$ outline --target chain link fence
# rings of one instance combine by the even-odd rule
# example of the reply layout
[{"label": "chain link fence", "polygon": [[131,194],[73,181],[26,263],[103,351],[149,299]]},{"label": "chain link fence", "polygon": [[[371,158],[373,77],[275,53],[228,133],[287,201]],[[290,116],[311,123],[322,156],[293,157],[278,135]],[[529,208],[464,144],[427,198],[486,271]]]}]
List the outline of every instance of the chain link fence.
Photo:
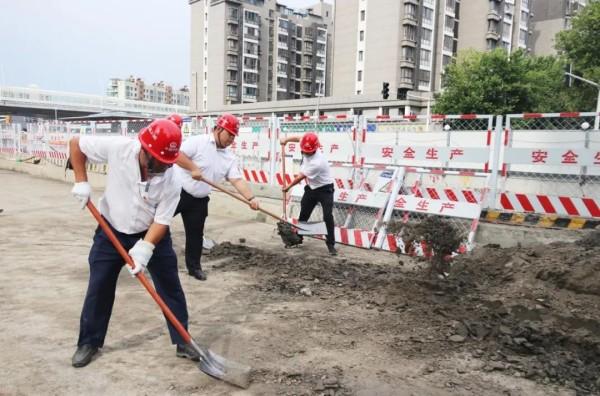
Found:
[{"label": "chain link fence", "polygon": [[598,209],[600,198],[600,131],[590,128],[594,123],[595,113],[555,113],[551,114],[530,114],[508,115],[503,133],[503,144],[501,150],[502,161],[499,182],[500,197],[497,208],[518,212],[587,217],[600,217]]}]

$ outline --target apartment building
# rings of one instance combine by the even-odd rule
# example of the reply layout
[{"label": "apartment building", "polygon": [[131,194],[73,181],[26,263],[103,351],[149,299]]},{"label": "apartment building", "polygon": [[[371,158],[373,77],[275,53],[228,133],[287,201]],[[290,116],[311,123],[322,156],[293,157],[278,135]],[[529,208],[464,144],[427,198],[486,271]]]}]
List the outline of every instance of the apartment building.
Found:
[{"label": "apartment building", "polygon": [[531,7],[534,0],[461,0],[461,20],[469,22],[461,24],[458,33],[458,51],[469,48],[482,51],[503,48],[511,52],[520,49],[531,51]]},{"label": "apartment building", "polygon": [[532,50],[535,55],[544,55],[557,54],[554,47],[556,34],[560,31],[571,27],[571,18],[582,8],[587,5],[588,0],[565,0],[543,1],[538,0],[533,3],[532,10]]},{"label": "apartment building", "polygon": [[335,39],[332,95],[337,96],[364,95],[380,94],[384,82],[389,83],[390,99],[410,99],[412,94],[408,91],[423,91],[429,94],[440,89],[443,68],[456,55],[459,21],[460,2],[456,0],[335,0]]},{"label": "apartment building", "polygon": [[120,99],[125,99],[145,101],[158,103],[173,104],[184,106],[189,106],[189,90],[187,85],[175,91],[172,86],[166,84],[162,81],[157,83],[146,84],[143,79],[131,76],[126,79],[114,78],[110,80],[106,95],[112,97],[116,97]]},{"label": "apartment building", "polygon": [[312,7],[300,10],[290,8],[273,0],[190,0],[192,33],[191,40],[191,109],[198,112],[221,107],[225,104],[237,104],[305,98],[328,95],[330,91],[328,75],[331,71],[331,49],[333,16],[331,4],[320,1]]}]

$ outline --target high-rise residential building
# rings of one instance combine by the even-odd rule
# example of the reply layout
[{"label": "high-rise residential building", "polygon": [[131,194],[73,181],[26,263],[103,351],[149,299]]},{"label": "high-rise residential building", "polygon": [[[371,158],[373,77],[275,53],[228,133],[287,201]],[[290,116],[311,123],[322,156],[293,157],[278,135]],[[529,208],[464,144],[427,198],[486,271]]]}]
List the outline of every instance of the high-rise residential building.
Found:
[{"label": "high-rise residential building", "polygon": [[126,99],[178,105],[185,106],[189,106],[189,90],[186,85],[178,90],[174,90],[171,86],[161,82],[147,85],[141,78],[130,77],[126,79],[112,78],[107,89],[107,96],[114,97],[121,99]]},{"label": "high-rise residential building", "polygon": [[220,107],[225,104],[235,104],[277,100],[296,99],[327,95],[330,90],[328,77],[331,67],[331,48],[333,19],[332,5],[321,1],[308,9],[296,10],[272,0],[189,0],[191,8],[191,111],[205,111]]},{"label": "high-rise residential building", "polygon": [[384,82],[389,83],[390,98],[397,98],[403,99],[411,95],[408,91],[419,91],[432,92],[440,89],[443,68],[456,55],[459,10],[460,2],[456,0],[335,0],[335,19],[333,78],[333,96],[366,95],[380,94]]},{"label": "high-rise residential building", "polygon": [[465,23],[461,24],[458,33],[458,51],[471,48],[482,51],[503,48],[511,52],[520,49],[531,51],[531,7],[533,2],[539,2],[540,0],[461,0],[461,20]]},{"label": "high-rise residential building", "polygon": [[557,54],[554,47],[556,34],[562,30],[567,29],[571,27],[571,18],[582,8],[587,5],[588,0],[556,0],[552,1],[542,0],[535,0],[532,6],[532,28],[533,32],[532,37],[532,49],[534,54],[539,55],[544,55]]}]

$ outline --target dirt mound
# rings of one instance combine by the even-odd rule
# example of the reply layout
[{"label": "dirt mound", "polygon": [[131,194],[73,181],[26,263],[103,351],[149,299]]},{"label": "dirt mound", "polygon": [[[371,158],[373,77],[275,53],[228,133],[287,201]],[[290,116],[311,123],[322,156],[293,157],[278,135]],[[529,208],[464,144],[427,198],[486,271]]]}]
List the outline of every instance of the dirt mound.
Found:
[{"label": "dirt mound", "polygon": [[[441,357],[456,352],[466,352],[483,362],[482,371],[501,371],[511,375],[533,379],[540,382],[560,384],[576,390],[579,395],[600,393],[600,291],[600,246],[587,242],[573,244],[559,243],[531,248],[500,249],[494,246],[481,247],[473,254],[459,257],[452,263],[450,276],[445,281],[430,275],[427,266],[409,273],[400,268],[307,254],[302,248],[276,252],[225,243],[215,247],[210,254],[211,258],[231,258],[220,262],[213,269],[225,271],[254,270],[261,281],[252,287],[272,300],[318,298],[380,313],[377,320],[356,319],[351,323],[338,323],[333,314],[329,326],[349,338],[367,334],[387,345],[390,351],[404,357],[428,355]],[[336,347],[353,348],[352,343]]]}]

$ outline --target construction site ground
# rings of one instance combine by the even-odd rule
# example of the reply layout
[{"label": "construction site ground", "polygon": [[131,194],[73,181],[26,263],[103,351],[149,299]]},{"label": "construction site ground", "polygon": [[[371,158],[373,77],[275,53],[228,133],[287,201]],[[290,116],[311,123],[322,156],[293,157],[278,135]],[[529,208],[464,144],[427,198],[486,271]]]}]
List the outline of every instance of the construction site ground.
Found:
[{"label": "construction site ground", "polygon": [[[252,382],[247,390],[238,389],[204,375],[191,361],[176,357],[162,315],[143,287],[123,269],[105,347],[88,367],[77,369],[71,366],[88,277],[87,257],[96,222],[86,210],[80,210],[70,194],[70,184],[0,169],[0,260],[1,264],[0,301],[0,395],[416,395],[577,395],[600,394],[600,235],[590,231],[585,241],[504,249],[493,245],[479,246],[473,254],[454,260],[447,280],[430,273],[426,262],[382,252],[340,246],[340,256],[329,257],[323,241],[307,239],[302,247],[285,250],[273,225],[227,215],[226,207],[239,204],[221,194],[213,194],[205,234],[220,244],[202,259],[209,279],[203,283],[188,276],[183,265],[184,234],[180,217],[174,220],[172,232],[190,315],[190,332],[194,337],[225,357],[253,367]],[[94,202],[101,195],[94,190]]]}]

